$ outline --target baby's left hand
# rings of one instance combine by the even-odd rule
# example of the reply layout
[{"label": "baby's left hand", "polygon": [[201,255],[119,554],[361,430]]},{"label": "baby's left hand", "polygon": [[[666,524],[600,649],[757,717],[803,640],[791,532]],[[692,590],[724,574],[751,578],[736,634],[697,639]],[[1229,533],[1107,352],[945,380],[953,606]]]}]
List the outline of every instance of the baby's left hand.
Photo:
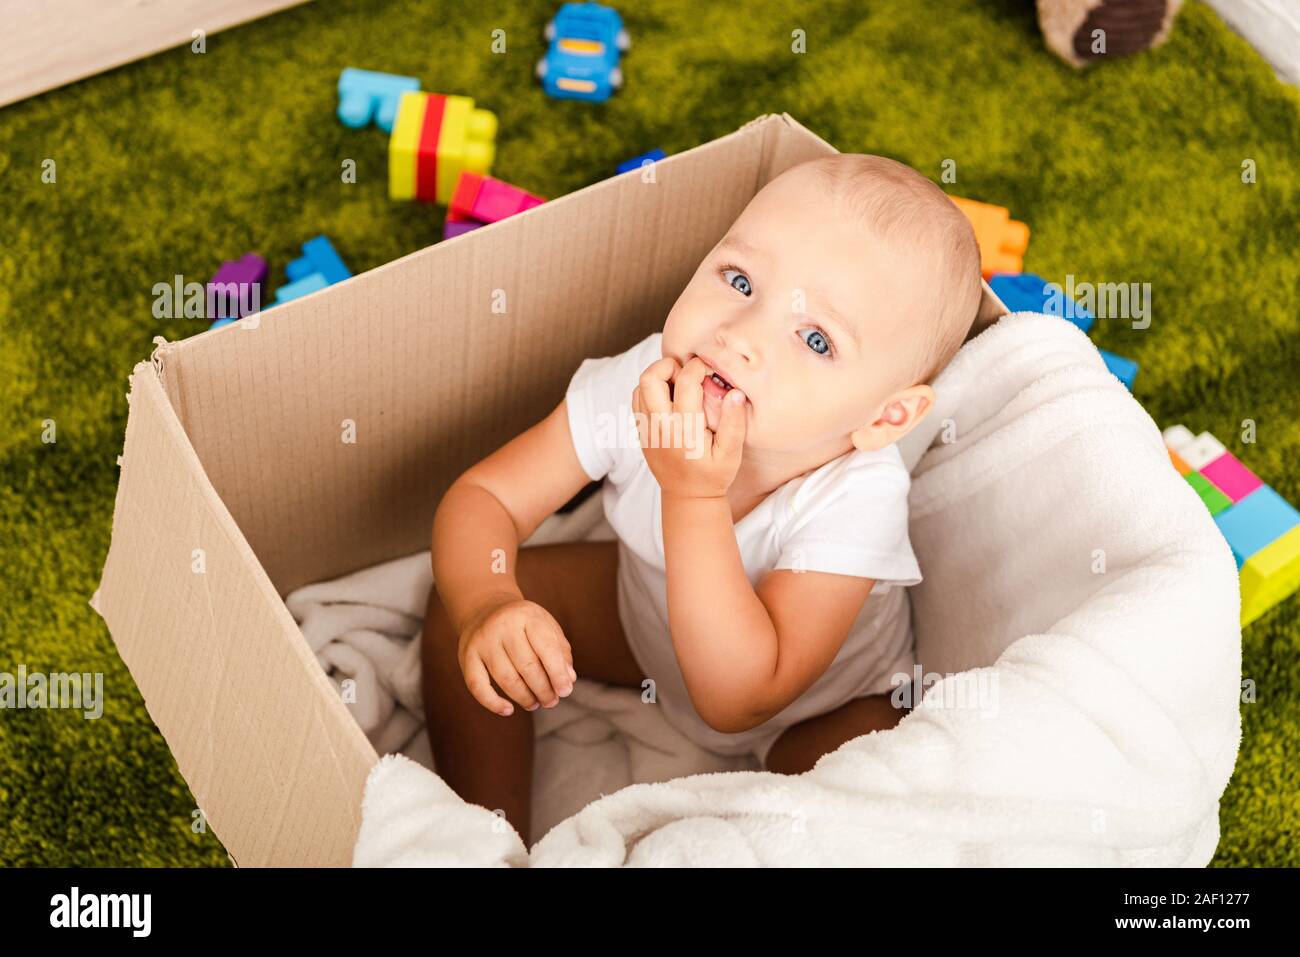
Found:
[{"label": "baby's left hand", "polygon": [[703,406],[703,379],[710,373],[706,363],[694,356],[682,368],[673,357],[664,357],[646,368],[633,395],[633,406],[642,448],[648,464],[659,483],[664,497],[724,497],[737,474],[741,460],[746,428],[745,398],[738,388],[730,390],[722,401],[721,420],[716,434],[708,429]]}]

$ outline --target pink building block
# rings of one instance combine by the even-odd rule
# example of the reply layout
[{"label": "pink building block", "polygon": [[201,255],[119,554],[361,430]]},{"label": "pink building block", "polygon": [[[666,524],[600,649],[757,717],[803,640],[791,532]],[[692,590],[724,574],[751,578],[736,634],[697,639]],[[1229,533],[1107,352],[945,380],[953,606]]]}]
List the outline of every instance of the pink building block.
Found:
[{"label": "pink building block", "polygon": [[467,171],[460,174],[449,207],[449,213],[478,220],[484,223],[496,222],[546,202],[543,198],[529,193],[503,181]]},{"label": "pink building block", "polygon": [[1240,501],[1263,484],[1261,479],[1252,472],[1231,453],[1226,451],[1213,461],[1199,469],[1201,474],[1228,497],[1234,503]]}]

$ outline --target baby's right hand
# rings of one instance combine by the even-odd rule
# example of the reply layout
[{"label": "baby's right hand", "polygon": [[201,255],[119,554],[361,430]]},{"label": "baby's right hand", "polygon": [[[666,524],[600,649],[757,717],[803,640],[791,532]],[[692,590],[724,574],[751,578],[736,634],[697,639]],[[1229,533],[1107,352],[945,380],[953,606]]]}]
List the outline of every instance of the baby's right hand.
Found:
[{"label": "baby's right hand", "polygon": [[476,700],[491,711],[506,716],[513,714],[513,706],[495,692],[489,677],[512,699],[527,710],[535,710],[541,702],[550,705],[571,692],[576,673],[573,669],[571,648],[558,623],[542,606],[525,599],[506,598],[486,605],[473,613],[464,625],[458,644],[458,658],[468,689]]}]

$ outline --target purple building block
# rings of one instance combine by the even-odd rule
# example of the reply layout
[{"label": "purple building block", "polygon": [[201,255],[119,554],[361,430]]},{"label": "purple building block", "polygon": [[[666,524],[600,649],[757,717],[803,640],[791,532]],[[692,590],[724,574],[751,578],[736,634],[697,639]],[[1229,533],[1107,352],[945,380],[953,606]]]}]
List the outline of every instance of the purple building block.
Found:
[{"label": "purple building block", "polygon": [[236,261],[225,261],[207,285],[207,312],[210,319],[237,319],[260,310],[264,285],[268,272],[268,265],[265,259],[256,254],[248,253]]},{"label": "purple building block", "polygon": [[449,220],[444,223],[443,238],[445,240],[455,237],[486,225],[478,221],[466,220],[453,221]]}]

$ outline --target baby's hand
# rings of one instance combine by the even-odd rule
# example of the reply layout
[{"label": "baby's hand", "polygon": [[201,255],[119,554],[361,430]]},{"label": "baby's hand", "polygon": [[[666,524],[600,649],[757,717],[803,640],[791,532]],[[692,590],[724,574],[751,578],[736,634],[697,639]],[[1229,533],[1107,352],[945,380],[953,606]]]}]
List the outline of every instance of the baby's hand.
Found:
[{"label": "baby's hand", "polygon": [[648,464],[659,483],[664,497],[725,497],[740,467],[746,427],[745,397],[738,388],[730,390],[723,399],[719,427],[716,434],[708,429],[703,406],[703,379],[711,372],[703,360],[693,356],[683,368],[671,357],[664,357],[647,368],[633,394],[633,406],[642,448]]},{"label": "baby's hand", "polygon": [[489,675],[506,694],[526,710],[533,710],[542,702],[549,703],[571,692],[574,678],[571,648],[558,623],[542,606],[527,599],[507,599],[476,611],[465,624],[459,639],[458,658],[468,689],[476,700],[491,711],[506,716],[513,712],[513,706],[498,695],[491,685]]}]

